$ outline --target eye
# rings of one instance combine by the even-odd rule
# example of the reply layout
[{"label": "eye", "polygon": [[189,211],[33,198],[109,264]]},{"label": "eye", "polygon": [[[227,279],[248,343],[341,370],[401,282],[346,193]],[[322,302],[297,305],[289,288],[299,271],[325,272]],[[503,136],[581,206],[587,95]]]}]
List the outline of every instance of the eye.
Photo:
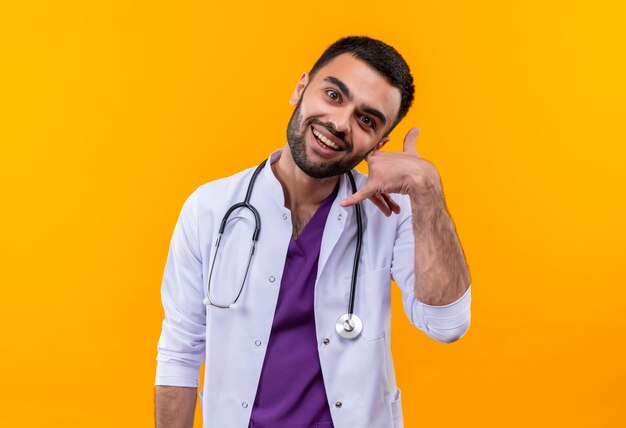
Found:
[{"label": "eye", "polygon": [[367,116],[361,116],[361,121],[365,126],[370,127],[374,127],[375,125],[374,121],[369,117]]},{"label": "eye", "polygon": [[332,89],[330,89],[326,91],[327,96],[333,101],[338,102],[342,99],[341,98],[340,94],[336,91]]}]

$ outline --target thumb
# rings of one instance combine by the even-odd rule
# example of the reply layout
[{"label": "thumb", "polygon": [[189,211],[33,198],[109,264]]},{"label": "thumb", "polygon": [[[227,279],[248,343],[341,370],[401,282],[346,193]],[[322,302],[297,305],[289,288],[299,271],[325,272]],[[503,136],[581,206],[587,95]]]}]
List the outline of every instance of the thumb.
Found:
[{"label": "thumb", "polygon": [[419,128],[414,127],[409,130],[404,139],[403,148],[403,153],[408,153],[415,154],[419,156],[419,154],[416,148],[416,142],[420,132]]}]

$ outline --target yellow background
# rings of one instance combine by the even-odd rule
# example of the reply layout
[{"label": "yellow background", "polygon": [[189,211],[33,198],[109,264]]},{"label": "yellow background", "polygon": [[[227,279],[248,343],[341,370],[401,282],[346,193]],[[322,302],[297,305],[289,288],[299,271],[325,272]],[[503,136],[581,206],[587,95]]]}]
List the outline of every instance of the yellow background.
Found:
[{"label": "yellow background", "polygon": [[473,314],[471,330],[462,341],[446,346],[434,342],[409,325],[394,290],[393,348],[407,427],[626,426],[626,296],[625,217],[626,9],[624,1],[395,1],[246,2],[180,1],[14,1],[3,1],[0,7],[0,169],[1,173],[0,425],[4,427],[147,427],[153,425],[153,388],[156,348],[162,316],[159,288],[171,234],[183,201],[198,185],[253,165],[284,143],[286,125],[292,110],[287,101],[301,72],[307,70],[325,47],[342,35],[365,34],[385,40],[403,53],[415,74],[417,92],[413,110],[394,132],[386,150],[400,150],[404,133],[413,125],[421,126],[418,151],[438,167],[473,277]]}]

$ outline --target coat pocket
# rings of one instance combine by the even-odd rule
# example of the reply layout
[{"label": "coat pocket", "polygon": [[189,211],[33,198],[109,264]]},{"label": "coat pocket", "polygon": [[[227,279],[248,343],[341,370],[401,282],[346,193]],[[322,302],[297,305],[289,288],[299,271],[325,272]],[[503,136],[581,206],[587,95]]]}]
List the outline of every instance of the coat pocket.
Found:
[{"label": "coat pocket", "polygon": [[396,389],[396,393],[394,399],[391,403],[391,408],[393,420],[393,428],[404,428],[403,420],[401,400],[401,393],[400,389]]},{"label": "coat pocket", "polygon": [[[390,267],[384,267],[384,268],[364,273],[357,278],[355,297],[355,302],[354,313],[361,318],[363,325],[362,336],[367,340],[375,340],[381,338],[389,331],[390,325]],[[348,278],[348,285],[347,289],[349,290],[351,281]]]}]

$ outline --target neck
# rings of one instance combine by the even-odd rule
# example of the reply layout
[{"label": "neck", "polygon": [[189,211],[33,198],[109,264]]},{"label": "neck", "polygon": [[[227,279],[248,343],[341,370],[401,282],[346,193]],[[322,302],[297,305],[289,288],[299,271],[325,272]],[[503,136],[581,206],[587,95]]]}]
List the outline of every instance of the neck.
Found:
[{"label": "neck", "polygon": [[295,164],[288,145],[286,145],[282,152],[278,161],[272,164],[273,171],[282,186],[285,199],[285,207],[289,209],[294,213],[310,209],[316,209],[332,192],[339,178],[338,176],[319,179],[311,177],[306,174]]}]

